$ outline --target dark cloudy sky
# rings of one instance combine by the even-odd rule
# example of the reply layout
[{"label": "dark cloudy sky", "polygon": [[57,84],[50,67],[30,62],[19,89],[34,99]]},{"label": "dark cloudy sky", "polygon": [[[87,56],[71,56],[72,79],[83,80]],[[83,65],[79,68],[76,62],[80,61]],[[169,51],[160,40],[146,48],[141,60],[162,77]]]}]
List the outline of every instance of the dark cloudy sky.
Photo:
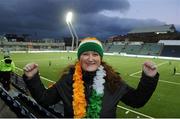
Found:
[{"label": "dark cloudy sky", "polygon": [[180,0],[0,0],[0,34],[10,33],[23,34],[30,34],[31,37],[48,38],[58,38],[66,36],[71,36],[69,31],[65,19],[66,15],[68,11],[73,11],[73,19],[72,23],[79,37],[94,36],[102,39],[106,39],[109,37],[114,35],[125,34],[132,29],[136,27],[153,26],[161,25],[166,24],[175,24],[175,26],[180,32]]}]

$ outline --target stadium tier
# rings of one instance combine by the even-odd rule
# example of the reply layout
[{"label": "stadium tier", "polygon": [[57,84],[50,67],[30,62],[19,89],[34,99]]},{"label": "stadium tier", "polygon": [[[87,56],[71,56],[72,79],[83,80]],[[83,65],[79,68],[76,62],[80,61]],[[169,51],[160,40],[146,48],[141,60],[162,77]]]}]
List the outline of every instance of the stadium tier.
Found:
[{"label": "stadium tier", "polygon": [[[125,42],[121,42],[117,43],[109,43],[103,44],[104,50],[105,52],[110,53],[122,53],[140,55],[141,55],[159,56],[178,57],[180,57],[179,53],[180,51],[180,44],[170,45],[162,43],[153,43],[133,42],[129,42],[123,43]],[[63,51],[69,48],[63,43],[58,43],[60,44],[54,43],[31,43],[31,45],[28,43],[10,42],[0,42],[0,46],[1,52],[19,51],[23,51],[27,52],[32,51]]]},{"label": "stadium tier", "polygon": [[[63,106],[61,105],[56,104],[56,108],[58,105],[58,109],[57,107],[55,111],[53,106],[49,107],[44,107],[38,104],[31,98],[29,93],[27,89],[26,90],[26,86],[21,77],[16,74],[12,74],[12,87],[11,91],[7,92],[1,85],[0,88],[0,109],[1,107],[0,114],[0,118],[6,118],[4,117],[13,118],[46,118],[54,118],[63,117],[63,113],[61,110],[63,110]],[[59,110],[60,109],[61,112],[58,112]]]},{"label": "stadium tier", "polygon": [[170,45],[165,45],[167,46],[164,46],[162,51],[161,56],[167,56],[176,57],[180,57],[180,46],[174,45],[168,46]]},{"label": "stadium tier", "polygon": [[130,44],[118,45],[105,46],[106,52],[111,53],[115,52],[120,53],[132,54],[141,55],[146,55],[159,56],[163,48],[163,44],[159,43],[143,43],[145,44],[134,45]]}]

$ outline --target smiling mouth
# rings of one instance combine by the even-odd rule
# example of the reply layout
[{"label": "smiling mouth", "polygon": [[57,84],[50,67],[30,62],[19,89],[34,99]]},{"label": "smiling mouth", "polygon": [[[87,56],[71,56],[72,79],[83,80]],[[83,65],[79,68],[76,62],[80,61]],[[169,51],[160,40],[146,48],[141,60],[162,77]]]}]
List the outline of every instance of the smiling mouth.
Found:
[{"label": "smiling mouth", "polygon": [[97,63],[93,62],[91,63],[87,63],[87,65],[95,65]]}]

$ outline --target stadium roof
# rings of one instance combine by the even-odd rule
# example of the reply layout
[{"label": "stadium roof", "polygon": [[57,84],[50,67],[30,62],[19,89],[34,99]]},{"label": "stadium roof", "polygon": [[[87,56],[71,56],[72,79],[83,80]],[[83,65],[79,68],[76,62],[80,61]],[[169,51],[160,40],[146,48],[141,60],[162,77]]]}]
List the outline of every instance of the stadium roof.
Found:
[{"label": "stadium roof", "polygon": [[180,40],[161,40],[157,43],[163,43],[165,45],[172,45],[175,46],[173,45],[178,46],[176,45],[180,46]]},{"label": "stadium roof", "polygon": [[173,24],[168,25],[156,26],[148,27],[136,28],[132,30],[129,32],[128,33],[128,34],[141,33],[152,33],[153,32],[158,34],[159,33],[175,32],[176,30]]}]

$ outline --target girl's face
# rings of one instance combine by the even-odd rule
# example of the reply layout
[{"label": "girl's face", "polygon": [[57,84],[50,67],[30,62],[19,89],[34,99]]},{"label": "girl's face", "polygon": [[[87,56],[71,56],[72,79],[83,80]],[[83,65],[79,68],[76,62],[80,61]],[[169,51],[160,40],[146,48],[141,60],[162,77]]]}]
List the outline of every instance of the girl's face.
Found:
[{"label": "girl's face", "polygon": [[92,51],[88,51],[83,53],[82,53],[79,60],[80,60],[81,66],[84,71],[91,72],[96,71],[98,67],[99,67],[101,63],[101,59],[100,55],[96,52]]}]

